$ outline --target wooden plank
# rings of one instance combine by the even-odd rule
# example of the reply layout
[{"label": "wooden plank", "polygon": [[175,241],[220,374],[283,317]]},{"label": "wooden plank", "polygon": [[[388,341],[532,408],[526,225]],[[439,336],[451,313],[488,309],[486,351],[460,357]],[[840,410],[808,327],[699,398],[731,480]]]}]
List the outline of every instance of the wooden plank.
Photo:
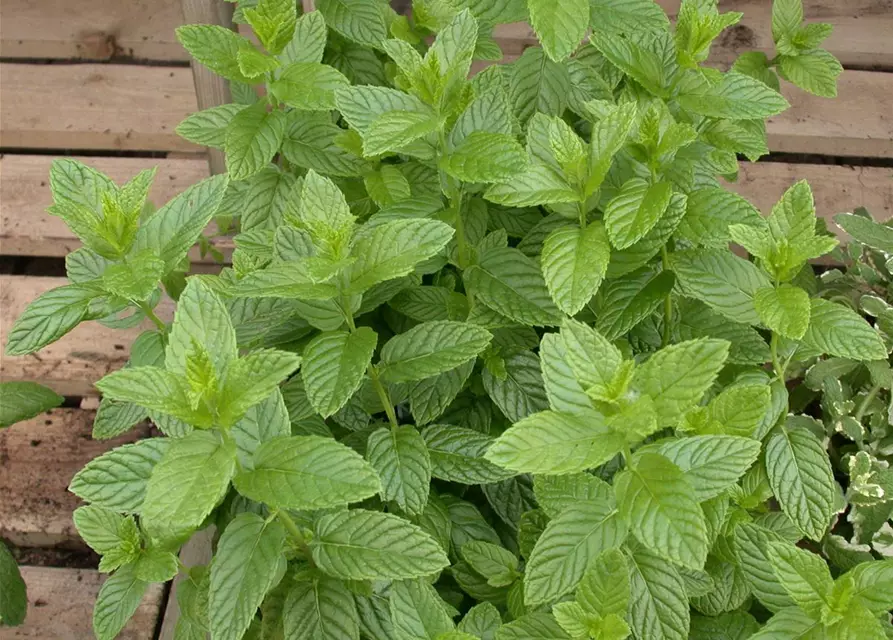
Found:
[{"label": "wooden plank", "polygon": [[[0,640],[36,639],[45,640],[81,640],[94,637],[92,629],[92,612],[94,603],[106,576],[95,570],[85,569],[53,568],[24,566],[21,570],[28,592],[28,609],[25,623],[21,626],[0,629]],[[164,584],[151,584],[134,616],[118,636],[118,640],[151,640],[154,636],[155,629],[163,598]]]},{"label": "wooden plank", "polygon": [[[53,203],[48,183],[48,174],[54,157],[39,155],[7,155],[0,156],[0,254],[51,257],[63,257],[80,246],[80,242],[60,218],[47,214],[45,209]],[[108,175],[120,185],[144,169],[159,167],[149,198],[156,206],[160,206],[193,184],[208,176],[208,162],[198,156],[189,158],[170,158],[164,159],[142,158],[81,157],[81,161]],[[226,254],[234,247],[230,238],[216,238],[211,241]],[[203,259],[195,248],[190,254],[190,258],[201,263],[214,260],[209,256]]]},{"label": "wooden plank", "polygon": [[0,504],[0,536],[18,546],[35,547],[55,546],[69,548],[85,548],[74,527],[71,514],[82,502],[67,490],[72,477],[92,459],[115,447],[132,442],[148,435],[148,426],[139,427],[118,438],[108,441],[99,441],[91,439],[92,425],[96,412],[79,409],[62,408],[49,411],[33,419],[22,422],[0,431],[0,495],[4,496]]},{"label": "wooden plank", "polygon": [[[212,526],[195,533],[181,549],[179,557],[183,565],[189,567],[210,564],[213,553],[213,541],[216,529]],[[174,640],[177,621],[180,616],[180,610],[176,595],[178,585],[184,579],[185,575],[181,570],[172,582],[159,633],[158,640]]]},{"label": "wooden plank", "polygon": [[173,131],[180,121],[197,108],[190,69],[183,68],[90,64],[42,65],[6,63],[0,65],[0,83],[4,90],[0,113],[0,137],[5,148],[93,149],[150,150],[200,152],[201,148],[180,138]]},{"label": "wooden plank", "polygon": [[[893,0],[803,0],[806,22],[827,22],[834,26],[833,33],[823,46],[836,55],[845,66],[891,68],[893,64]],[[771,2],[764,0],[720,0],[720,11],[739,11],[744,14],[741,22],[723,33],[711,49],[711,61],[723,65],[731,64],[742,52],[759,50],[771,53],[774,48],[771,29]],[[537,45],[536,37],[528,24],[523,23],[496,26],[494,36],[507,55],[518,55],[527,47]],[[674,20],[681,0],[657,0]]]},{"label": "wooden plank", "polygon": [[[34,354],[14,357],[4,356],[0,365],[0,380],[32,380],[49,386],[62,395],[73,396],[97,395],[92,383],[106,374],[123,366],[128,358],[130,344],[142,330],[153,328],[150,322],[146,321],[139,327],[128,329],[111,329],[96,322],[83,323],[61,339]],[[46,291],[67,284],[65,278],[17,276],[0,276],[0,344],[6,345],[7,334],[15,321],[29,303]],[[173,315],[173,303],[165,297],[156,311],[166,321]]]}]

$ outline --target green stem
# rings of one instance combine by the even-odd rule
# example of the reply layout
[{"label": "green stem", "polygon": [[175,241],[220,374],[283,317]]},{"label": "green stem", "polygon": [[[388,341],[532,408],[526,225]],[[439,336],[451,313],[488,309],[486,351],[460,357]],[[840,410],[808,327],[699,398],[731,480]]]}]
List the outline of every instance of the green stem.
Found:
[{"label": "green stem", "polygon": [[857,422],[860,423],[870,404],[874,399],[881,388],[881,385],[874,384],[859,406],[854,417]]},{"label": "green stem", "polygon": [[631,457],[632,455],[630,447],[628,444],[624,444],[621,451],[625,464],[627,468],[631,467]]},{"label": "green stem", "polygon": [[375,367],[370,364],[369,374],[375,388],[389,420],[393,431],[399,427],[397,420],[392,401],[387,390],[381,382],[377,371]]},{"label": "green stem", "polygon": [[275,513],[287,530],[297,541],[300,546],[304,547],[306,546],[306,542],[302,533],[288,513],[280,510]]},{"label": "green stem", "polygon": [[340,305],[342,312],[348,326],[350,332],[354,332],[356,328],[352,312],[350,310],[350,304],[346,296],[342,295],[340,299]]},{"label": "green stem", "polygon": [[579,222],[580,228],[585,230],[587,225],[586,205],[585,201],[578,202],[578,208]]},{"label": "green stem", "polygon": [[167,325],[156,315],[151,307],[145,302],[138,302],[137,305],[162,333],[167,333]]},{"label": "green stem", "polygon": [[[671,338],[671,331],[673,315],[672,293],[668,293],[664,302],[664,319],[662,335],[662,347],[668,346]],[[661,247],[662,264],[663,270],[669,270],[669,259],[666,245]]]},{"label": "green stem", "polygon": [[777,379],[783,383],[784,383],[785,366],[781,364],[778,354],[778,345],[779,339],[777,333],[772,332],[770,343],[770,349],[773,366]]}]

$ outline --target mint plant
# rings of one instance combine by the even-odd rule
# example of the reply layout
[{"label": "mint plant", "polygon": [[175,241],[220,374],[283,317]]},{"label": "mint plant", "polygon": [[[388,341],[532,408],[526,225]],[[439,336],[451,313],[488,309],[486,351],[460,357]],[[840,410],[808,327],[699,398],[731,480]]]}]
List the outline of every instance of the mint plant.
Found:
[{"label": "mint plant", "polygon": [[[808,184],[794,183],[766,217],[718,180],[736,178],[739,154],[754,160],[767,153],[765,120],[789,106],[778,90],[779,76],[817,94],[833,95],[840,65],[818,46],[831,27],[803,23],[799,1],[774,2],[773,31],[778,55],[746,54],[726,73],[705,65],[712,41],[742,14],[718,12],[715,0],[684,1],[674,27],[652,0],[481,3],[420,0],[409,21],[378,0],[318,0],[318,11],[298,17],[293,1],[257,0],[237,8],[263,46],[211,24],[181,27],[178,38],[197,60],[230,81],[235,102],[191,115],[177,129],[184,138],[225,151],[229,174],[202,181],[156,211],[145,203],[151,171],[122,186],[70,159],[52,166],[53,208],[85,243],[67,262],[71,284],[47,293],[29,307],[9,334],[8,355],[33,353],[87,319],[126,326],[148,319],[156,326],[135,340],[127,367],[103,377],[94,437],[112,438],[148,417],[165,435],[117,448],[91,462],[73,480],[70,489],[88,504],[74,512],[78,530],[110,573],[93,615],[97,637],[112,638],[123,628],[148,585],[180,574],[178,637],[482,640],[763,637],[882,638],[889,634],[893,568],[883,545],[864,549],[838,533],[865,473],[850,476],[847,501],[832,468],[824,428],[798,399],[800,373],[840,360],[887,372],[889,345],[870,321],[823,290],[810,262],[833,251],[838,242],[819,225]],[[187,275],[186,255],[212,217],[238,228],[232,262],[217,275]],[[469,76],[473,61],[500,58],[492,27],[528,18],[542,42],[511,63]],[[208,566],[182,567],[176,553],[195,532],[214,526],[215,556]],[[163,288],[177,304],[172,322],[154,312]]]}]

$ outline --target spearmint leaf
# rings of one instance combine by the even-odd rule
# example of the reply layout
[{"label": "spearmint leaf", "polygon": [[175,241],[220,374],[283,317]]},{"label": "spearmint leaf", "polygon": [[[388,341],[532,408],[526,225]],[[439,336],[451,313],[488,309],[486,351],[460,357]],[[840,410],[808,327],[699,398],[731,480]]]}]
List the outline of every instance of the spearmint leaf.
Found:
[{"label": "spearmint leaf", "polygon": [[754,305],[761,320],[768,328],[782,336],[795,340],[801,339],[809,326],[810,318],[810,302],[808,293],[804,290],[793,285],[783,284],[776,287],[759,288],[754,295]]},{"label": "spearmint leaf", "polygon": [[337,287],[331,282],[320,282],[311,275],[309,267],[303,261],[294,261],[274,265],[261,270],[250,273],[241,279],[232,291],[232,295],[236,297],[264,297],[298,299],[306,302],[313,301],[326,301],[336,296],[338,292]]},{"label": "spearmint leaf", "polygon": [[754,433],[770,409],[771,399],[771,390],[765,385],[737,385],[725,389],[712,400],[708,406],[709,417],[721,425],[723,432],[729,435],[750,438]]},{"label": "spearmint leaf", "polygon": [[677,422],[687,410],[697,405],[704,393],[709,389],[726,360],[730,344],[724,340],[700,339],[680,343],[664,348],[636,369],[632,383],[633,388],[653,399],[661,425],[671,426]]},{"label": "spearmint leaf", "polygon": [[562,337],[557,334],[545,334],[540,344],[540,361],[544,386],[550,408],[554,411],[573,414],[584,413],[592,408],[589,399],[568,363],[569,352]]},{"label": "spearmint leaf", "polygon": [[324,18],[327,26],[349,39],[360,44],[372,47],[376,47],[389,36],[384,6],[375,0],[321,0],[316,7]]},{"label": "spearmint leaf", "polygon": [[753,297],[757,290],[771,285],[768,277],[755,265],[727,251],[709,250],[688,250],[670,254],[670,265],[684,294],[702,301],[732,321],[750,324],[759,324],[760,320],[753,303]]},{"label": "spearmint leaf", "polygon": [[695,243],[724,249],[729,240],[728,226],[732,224],[743,224],[751,226],[762,224],[759,212],[752,204],[737,194],[719,187],[703,187],[690,192],[688,196],[685,215],[680,224],[678,233],[683,237]]},{"label": "spearmint leaf", "polygon": [[567,104],[567,97],[570,92],[570,78],[566,67],[549,59],[540,47],[528,47],[507,71],[509,99],[517,116],[523,126],[537,112],[557,116],[563,113]]},{"label": "spearmint leaf", "polygon": [[5,352],[9,356],[17,356],[32,353],[59,339],[77,326],[87,315],[91,301],[102,294],[92,286],[71,284],[53,289],[41,295],[28,305],[9,331]]},{"label": "spearmint leaf", "polygon": [[515,207],[524,207],[544,204],[567,203],[579,202],[580,197],[576,190],[568,183],[567,179],[552,167],[534,160],[528,164],[526,170],[516,174],[507,182],[491,185],[484,194],[485,199],[498,204]]},{"label": "spearmint leaf", "polygon": [[243,74],[238,63],[238,54],[241,47],[250,44],[248,40],[233,31],[222,26],[216,25],[193,24],[180,26],[176,30],[177,38],[192,57],[215,73],[227,79],[242,83],[251,84],[253,80]]},{"label": "spearmint leaf", "polygon": [[612,245],[618,249],[625,249],[644,237],[657,223],[668,207],[672,193],[672,185],[667,182],[661,182],[651,185],[639,178],[633,178],[625,183],[616,197],[605,206],[605,225]]},{"label": "spearmint leaf", "polygon": [[555,62],[560,62],[570,56],[584,38],[589,21],[589,3],[585,0],[570,0],[556,5],[544,0],[529,0],[530,23],[537,35],[547,55]]},{"label": "spearmint leaf", "polygon": [[486,484],[499,482],[513,476],[513,472],[507,472],[485,459],[485,453],[492,442],[492,438],[475,430],[449,425],[432,425],[424,430],[422,435],[431,459],[431,475],[439,479],[467,484]]},{"label": "spearmint leaf", "polygon": [[394,501],[407,513],[414,516],[422,513],[428,501],[429,489],[432,473],[432,460],[425,441],[415,428],[407,425],[396,428],[381,428],[370,435],[367,444],[366,457],[381,479],[381,495],[384,500]]},{"label": "spearmint leaf", "polygon": [[467,284],[474,292],[476,299],[495,311],[513,320],[529,326],[541,326],[557,324],[560,318],[560,313],[553,303],[541,271],[536,264],[517,249],[509,248],[499,248],[484,253],[479,263],[466,270],[463,275]]},{"label": "spearmint leaf", "polygon": [[[292,111],[286,115],[286,127],[281,149],[282,153],[289,162],[303,168],[312,169],[321,174],[329,176],[359,176],[369,167],[367,161],[351,153],[337,144],[338,137],[345,134],[345,130],[333,123],[329,114]],[[306,16],[319,15],[312,12]]]},{"label": "spearmint leaf", "polygon": [[853,214],[844,213],[834,216],[835,223],[856,240],[861,243],[887,253],[893,253],[893,228],[878,223],[868,218]]},{"label": "spearmint leaf", "polygon": [[0,580],[4,586],[3,591],[0,595],[0,619],[5,625],[14,626],[22,624],[25,618],[27,607],[27,599],[26,586],[17,567],[15,559],[4,543],[0,542]]},{"label": "spearmint leaf", "polygon": [[305,509],[319,509],[341,506],[351,502],[358,502],[374,495],[381,490],[381,484],[373,467],[354,451],[330,438],[315,436],[291,436],[276,438],[261,444],[255,452],[253,469],[237,473],[233,483],[239,493],[251,499],[276,508]]},{"label": "spearmint leaf", "polygon": [[596,385],[606,385],[610,384],[623,358],[619,350],[599,332],[583,323],[572,319],[566,319],[562,325],[560,335],[565,347],[565,362],[569,365],[574,376],[584,390]]},{"label": "spearmint leaf", "polygon": [[665,30],[643,31],[627,31],[624,37],[595,29],[592,34],[591,42],[608,61],[641,84],[646,90],[660,97],[669,97],[671,85],[674,77],[678,72],[674,43],[669,33]]},{"label": "spearmint leaf", "polygon": [[375,349],[378,337],[374,331],[367,327],[360,327],[354,332],[339,331],[320,333],[306,346],[303,355],[302,375],[307,395],[314,408],[324,418],[328,418],[342,408],[361,385]]},{"label": "spearmint leaf", "polygon": [[352,594],[343,581],[323,576],[311,579],[298,581],[288,590],[282,613],[284,637],[300,640],[357,640],[360,636],[360,623],[358,609]]},{"label": "spearmint leaf", "polygon": [[475,571],[487,579],[489,584],[494,587],[509,586],[517,576],[519,562],[516,556],[503,547],[482,541],[471,541],[462,546],[461,551],[462,558]]},{"label": "spearmint leaf", "polygon": [[496,635],[496,640],[570,640],[571,636],[565,633],[553,616],[547,613],[531,613],[520,617],[500,627]]},{"label": "spearmint leaf", "polygon": [[765,460],[769,483],[783,510],[804,534],[815,540],[820,540],[827,529],[835,510],[835,495],[837,491],[828,457],[823,446],[810,431],[792,424],[780,426],[770,435],[766,445]]},{"label": "spearmint leaf", "polygon": [[117,636],[137,610],[149,585],[145,582],[135,577],[134,568],[130,565],[121,568],[106,580],[101,587],[95,603],[93,615],[93,630],[98,640],[111,640]]},{"label": "spearmint leaf", "polygon": [[821,637],[816,635],[823,632],[821,623],[796,607],[790,607],[777,612],[755,635],[750,636],[751,640],[770,640],[774,638],[800,638]]},{"label": "spearmint leaf", "polygon": [[760,81],[747,75],[731,70],[723,76],[721,81],[715,85],[706,87],[698,94],[683,94],[678,97],[680,105],[694,113],[710,117],[734,120],[743,120],[764,119],[780,113],[790,106],[783,96]]},{"label": "spearmint leaf", "polygon": [[416,111],[389,111],[382,114],[373,121],[363,135],[363,153],[365,157],[370,157],[401,149],[418,139],[437,130],[440,124],[434,112],[427,108]]},{"label": "spearmint leaf", "polygon": [[487,459],[497,465],[521,473],[569,474],[596,467],[610,460],[621,451],[625,442],[623,435],[611,431],[606,427],[604,417],[591,409],[587,414],[572,415],[551,411],[545,411],[531,415],[517,422],[500,436],[491,446],[486,455]]},{"label": "spearmint leaf", "polygon": [[393,583],[390,598],[390,615],[394,628],[394,638],[417,639],[437,638],[454,630],[455,626],[444,604],[434,587],[422,580],[404,580]]},{"label": "spearmint leaf", "polygon": [[460,632],[468,633],[481,640],[495,640],[497,632],[502,623],[501,616],[495,606],[487,602],[483,602],[471,608],[464,616],[457,626]]},{"label": "spearmint leaf", "polygon": [[310,545],[314,560],[320,569],[331,576],[343,579],[398,579],[420,577],[432,574],[448,566],[449,560],[436,541],[421,529],[394,515],[357,509],[325,515],[317,521],[315,527],[315,536]]},{"label": "spearmint leaf", "polygon": [[280,101],[298,110],[305,111],[329,111],[335,108],[335,91],[350,84],[347,78],[338,70],[330,66],[316,62],[295,62],[286,67],[279,73],[279,78],[270,84],[272,94]]},{"label": "spearmint leaf", "polygon": [[804,344],[822,353],[863,361],[883,359],[887,359],[887,350],[878,333],[857,313],[842,305],[822,299],[812,299],[809,326],[802,338]]},{"label": "spearmint leaf", "polygon": [[0,386],[0,428],[9,426],[18,422],[29,419],[62,404],[64,398],[48,388],[33,382],[2,382]]},{"label": "spearmint leaf", "polygon": [[846,574],[853,578],[854,584],[853,595],[873,612],[878,615],[882,615],[891,608],[891,600],[893,600],[893,560],[888,558],[882,561],[865,562],[858,565]]},{"label": "spearmint leaf", "polygon": [[225,144],[226,130],[233,117],[243,109],[246,105],[232,104],[225,104],[191,114],[176,127],[176,133],[183,138],[194,143],[223,150]]},{"label": "spearmint leaf", "polygon": [[450,405],[465,385],[474,368],[474,361],[470,360],[458,367],[418,382],[411,387],[408,392],[411,412],[417,425],[425,425],[437,419]]},{"label": "spearmint leaf", "polygon": [[291,434],[291,425],[287,408],[281,393],[278,389],[263,401],[250,409],[243,418],[233,425],[232,434],[237,446],[239,461],[244,468],[252,469],[254,453],[260,444],[279,436],[286,436]]},{"label": "spearmint leaf", "polygon": [[602,184],[612,164],[614,157],[624,145],[635,121],[636,113],[636,102],[619,106],[593,125],[589,153],[589,173],[585,185],[585,190],[587,197],[595,192]]},{"label": "spearmint leaf", "polygon": [[460,180],[468,182],[500,182],[509,180],[526,169],[528,161],[527,153],[514,137],[509,134],[474,131],[467,136],[443,158],[441,165],[448,174]]},{"label": "spearmint leaf", "polygon": [[379,283],[411,273],[416,265],[434,256],[444,248],[453,235],[454,230],[445,223],[433,220],[419,219],[406,219],[386,222],[377,226],[358,240],[351,253],[357,259],[350,269],[350,278],[349,293],[360,293]]},{"label": "spearmint leaf", "polygon": [[653,638],[663,640],[687,640],[690,622],[690,610],[684,580],[675,566],[663,557],[643,549],[638,549],[630,555],[630,586],[629,621],[634,633],[640,638]]},{"label": "spearmint leaf", "polygon": [[226,130],[225,146],[227,170],[231,179],[236,180],[246,179],[258,173],[271,161],[281,145],[285,131],[285,113],[279,110],[268,111],[264,101],[243,109],[232,118]]},{"label": "spearmint leaf", "polygon": [[612,493],[610,486],[604,481],[587,473],[576,473],[562,476],[546,475],[537,475],[534,480],[534,490],[537,502],[549,518],[556,518],[569,507],[580,502],[610,500]]},{"label": "spearmint leaf", "polygon": [[806,550],[789,543],[769,542],[767,546],[768,557],[779,582],[799,607],[811,616],[819,615],[823,606],[828,602],[833,583],[828,567],[822,558]]},{"label": "spearmint leaf", "polygon": [[756,460],[760,452],[760,442],[748,438],[725,435],[708,435],[691,437],[669,442],[660,447],[659,452],[682,470],[685,477],[694,489],[696,501],[701,502],[719,495],[738,480]]},{"label": "spearmint leaf", "polygon": [[734,544],[739,566],[754,595],[770,610],[777,611],[795,605],[793,601],[778,579],[768,554],[769,543],[780,543],[784,541],[780,535],[757,524],[748,522],[739,524],[734,531]]},{"label": "spearmint leaf", "polygon": [[698,570],[703,567],[709,548],[704,514],[692,492],[693,488],[682,470],[664,456],[652,453],[642,453],[630,468],[619,474],[614,483],[618,504],[633,533],[639,541],[655,553],[685,567]]},{"label": "spearmint leaf", "polygon": [[562,227],[550,233],[544,242],[541,259],[543,272],[547,286],[554,302],[565,313],[572,316],[579,312],[596,292],[607,270],[610,253],[610,247],[604,225],[593,223],[582,229],[575,227]]},{"label": "spearmint leaf", "polygon": [[236,639],[243,637],[268,591],[273,588],[281,577],[285,561],[283,553],[286,536],[285,528],[278,519],[266,520],[255,513],[241,513],[227,525],[220,538],[210,573],[209,608],[210,630],[215,638]]},{"label": "spearmint leaf", "polygon": [[504,359],[505,377],[501,379],[488,369],[484,370],[482,378],[484,387],[488,395],[507,418],[512,421],[517,421],[537,411],[545,410],[548,406],[538,360],[535,355],[528,351],[519,351]]},{"label": "spearmint leaf", "polygon": [[218,408],[218,418],[221,424],[228,426],[234,423],[243,416],[248,409],[265,399],[300,365],[301,357],[294,353],[272,349],[260,349],[230,363],[226,370],[220,394],[221,399]]},{"label": "spearmint leaf", "polygon": [[837,96],[837,78],[844,69],[839,61],[830,53],[823,49],[813,49],[793,55],[781,55],[779,63],[779,72],[782,77],[799,87],[815,95],[830,98]]},{"label": "spearmint leaf", "polygon": [[643,268],[625,277],[608,281],[600,290],[595,299],[594,309],[597,315],[596,329],[609,339],[616,340],[651,315],[666,299],[671,292],[676,280],[672,271],[654,272],[649,266]]},{"label": "spearmint leaf", "polygon": [[237,358],[238,354],[236,335],[228,310],[218,295],[198,278],[190,278],[178,301],[177,311],[168,336],[163,366],[169,371],[185,376],[187,372],[187,364],[190,354],[194,352],[196,343],[206,349],[218,376],[222,376],[228,364]]},{"label": "spearmint leaf", "polygon": [[475,357],[488,346],[492,337],[487,330],[473,324],[453,321],[436,321],[423,323],[389,340],[381,350],[381,359],[382,375],[391,382],[421,380],[444,372],[454,368]]},{"label": "spearmint leaf", "polygon": [[154,438],[118,447],[92,460],[74,476],[68,489],[82,500],[116,511],[126,513],[139,513],[143,505],[147,483],[155,468],[173,441],[165,438]]},{"label": "spearmint leaf", "polygon": [[666,30],[669,24],[666,14],[660,5],[650,0],[592,0],[591,4],[590,22],[594,28],[619,33],[628,33],[634,31],[654,31]]},{"label": "spearmint leaf", "polygon": [[196,431],[185,437],[173,440],[160,460],[154,468],[147,484],[145,498],[140,511],[142,525],[149,535],[162,540],[178,537],[198,528],[225,495],[235,470],[235,448],[222,443],[217,434],[205,431]]},{"label": "spearmint leaf", "polygon": [[528,606],[552,602],[574,589],[583,577],[588,564],[604,551],[615,548],[622,544],[627,534],[627,525],[620,517],[612,497],[606,500],[581,503],[571,506],[549,523],[536,544],[526,567],[524,583],[524,601]]}]

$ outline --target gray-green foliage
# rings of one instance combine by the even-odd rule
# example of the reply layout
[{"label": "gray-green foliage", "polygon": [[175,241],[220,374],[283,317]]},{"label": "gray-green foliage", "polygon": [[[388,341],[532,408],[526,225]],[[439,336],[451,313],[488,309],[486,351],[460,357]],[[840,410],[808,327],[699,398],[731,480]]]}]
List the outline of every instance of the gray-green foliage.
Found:
[{"label": "gray-green foliage", "polygon": [[[833,95],[840,66],[819,44],[831,28],[804,22],[799,0],[775,0],[772,25],[778,56],[747,52],[726,74],[704,65],[712,41],[742,15],[718,12],[716,0],[684,0],[674,27],[652,0],[416,1],[412,20],[396,15],[383,0],[318,0],[319,11],[299,16],[293,0],[251,0],[238,8],[263,47],[218,26],[182,26],[178,38],[197,60],[230,81],[238,102],[191,115],[178,129],[184,138],[225,151],[229,173],[198,184],[156,211],[145,201],[154,174],[145,171],[123,187],[73,159],[57,161],[52,170],[53,207],[85,244],[67,260],[71,284],[39,297],[9,331],[8,355],[32,354],[86,320],[107,320],[126,311],[156,324],[139,339],[128,365],[97,382],[104,395],[95,433],[111,438],[149,415],[166,437],[117,448],[93,461],[72,480],[71,490],[90,504],[75,515],[79,530],[113,574],[97,602],[96,633],[115,637],[150,582],[167,580],[177,569],[173,556],[194,532],[215,524],[219,536],[211,565],[192,568],[181,586],[178,637],[485,640],[745,637],[762,627],[763,638],[813,630],[835,639],[888,635],[891,583],[889,512],[889,349],[893,312],[881,296],[862,296],[863,316],[846,304],[829,275],[818,282],[809,261],[833,250],[837,241],[818,224],[809,185],[794,183],[765,218],[717,179],[736,179],[739,153],[754,161],[767,152],[765,120],[787,108],[777,75],[819,95]],[[187,253],[214,215],[238,228],[230,267],[187,278]],[[893,232],[856,215],[840,221],[876,257],[856,267],[871,286],[888,285]],[[473,61],[499,59],[494,26],[528,19],[542,41],[514,62],[469,76]],[[803,394],[786,392],[786,383],[804,371],[808,388],[824,392],[825,424],[804,414]],[[842,435],[855,446],[832,466],[828,441]],[[163,290],[178,303],[173,319],[154,313]],[[845,505],[834,469],[850,477]],[[732,240],[747,249],[748,259],[729,250]]]}]

